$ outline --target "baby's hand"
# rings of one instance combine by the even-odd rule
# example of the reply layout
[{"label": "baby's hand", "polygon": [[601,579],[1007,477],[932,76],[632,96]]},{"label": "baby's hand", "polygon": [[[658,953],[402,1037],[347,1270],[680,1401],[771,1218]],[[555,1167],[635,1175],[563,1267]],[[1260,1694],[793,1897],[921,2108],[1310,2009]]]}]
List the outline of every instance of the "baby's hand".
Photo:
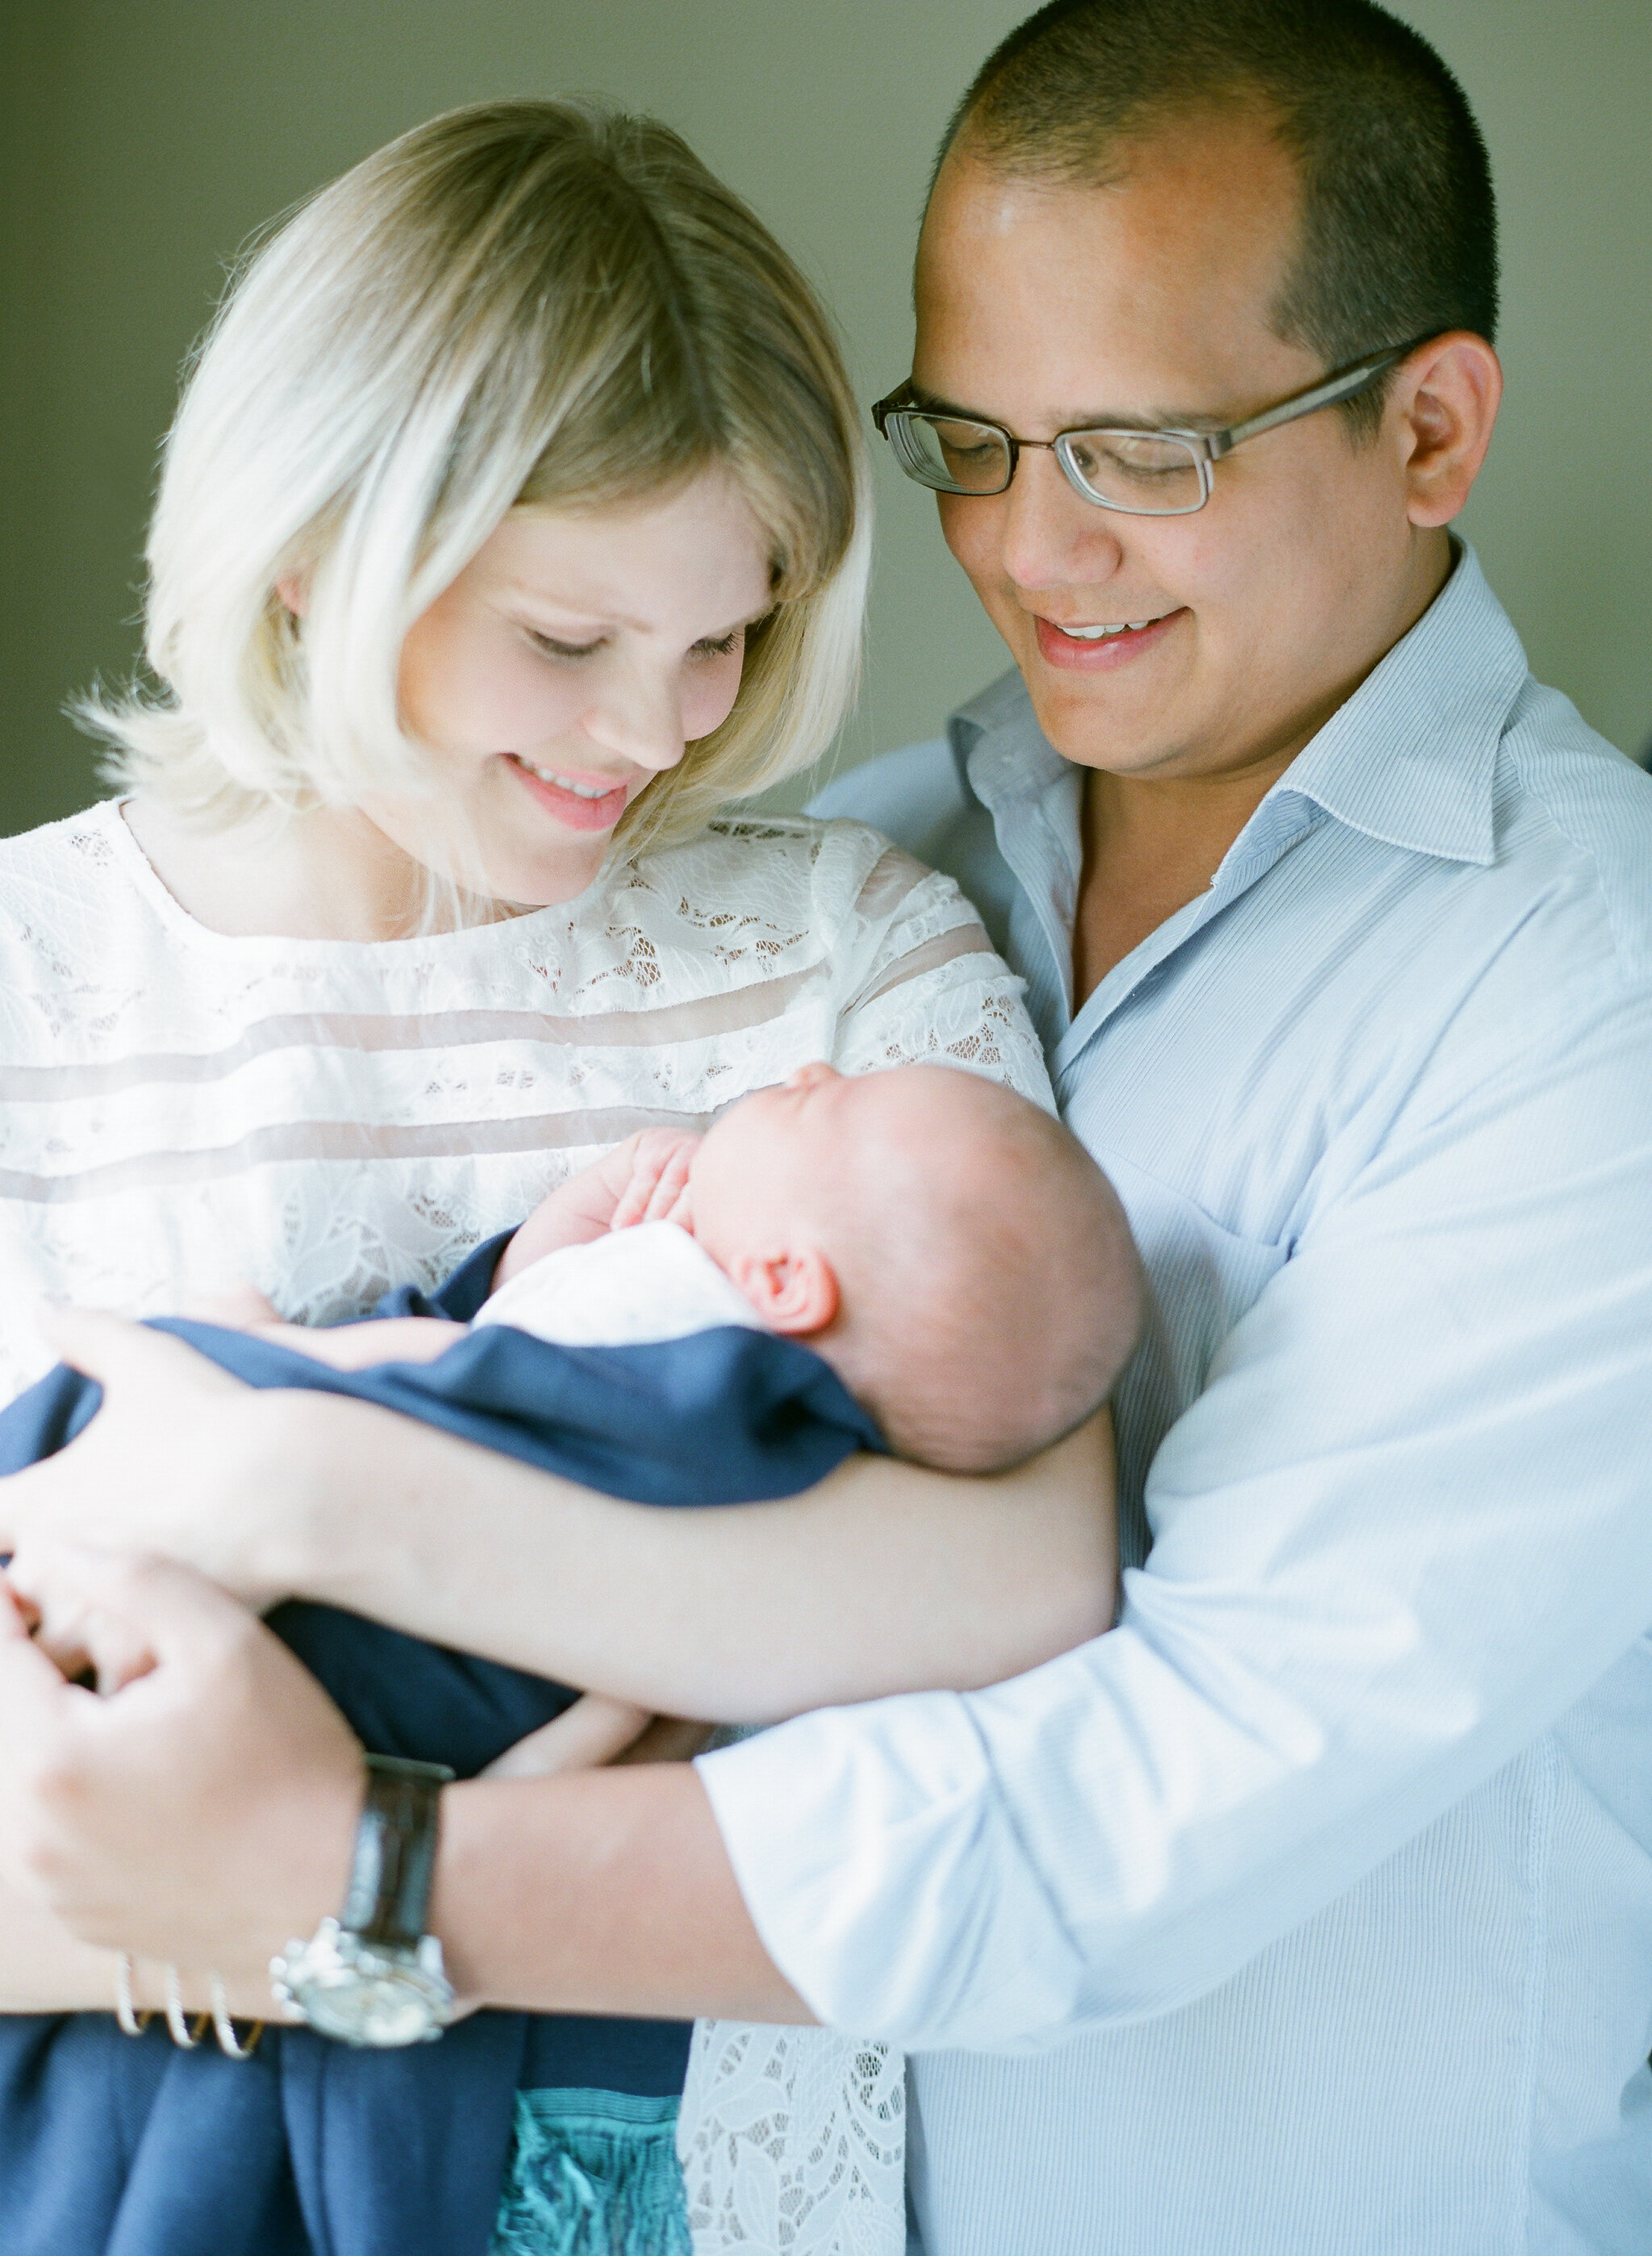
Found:
[{"label": "baby's hand", "polygon": [[186,1301],[175,1311],[180,1316],[230,1329],[254,1329],[281,1322],[280,1313],[271,1300],[249,1281],[219,1292],[203,1294]]},{"label": "baby's hand", "polygon": [[496,1291],[534,1261],[552,1251],[594,1242],[612,1230],[646,1220],[669,1219],[688,1228],[687,1174],[699,1138],[678,1130],[642,1130],[573,1176],[544,1200],[506,1245],[494,1274],[493,1287]]},{"label": "baby's hand", "polygon": [[305,1327],[278,1322],[243,1327],[251,1334],[341,1371],[361,1371],[385,1362],[429,1362],[467,1333],[467,1326],[447,1320],[403,1316],[331,1327]]},{"label": "baby's hand", "polygon": [[630,1154],[630,1175],[615,1205],[609,1228],[615,1230],[649,1221],[670,1221],[685,1229],[692,1228],[689,1203],[689,1173],[700,1138],[690,1132],[669,1130],[643,1131],[621,1148]]},{"label": "baby's hand", "polygon": [[367,1323],[319,1327],[292,1324],[282,1319],[273,1302],[250,1282],[186,1302],[178,1312],[191,1319],[245,1332],[341,1370],[357,1371],[387,1361],[428,1362],[466,1333],[467,1326],[446,1320],[415,1317],[379,1320]]}]

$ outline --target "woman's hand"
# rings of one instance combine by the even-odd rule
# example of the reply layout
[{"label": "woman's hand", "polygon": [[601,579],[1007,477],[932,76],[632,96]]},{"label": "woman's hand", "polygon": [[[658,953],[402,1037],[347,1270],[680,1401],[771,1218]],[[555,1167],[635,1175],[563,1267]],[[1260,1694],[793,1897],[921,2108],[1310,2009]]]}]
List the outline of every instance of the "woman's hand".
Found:
[{"label": "woman's hand", "polygon": [[[235,1998],[267,2013],[267,1961],[292,1935],[306,1935],[342,1901],[363,1790],[362,1750],[337,1709],[291,1653],[244,1609],[194,1573],[168,1563],[46,1546],[16,1558],[0,1590],[0,1878],[86,1942],[224,1975]],[[67,1625],[102,1681],[121,1685],[105,1696],[68,1682],[30,1632],[30,1619]]]},{"label": "woman's hand", "polygon": [[592,1767],[612,1762],[634,1745],[655,1720],[646,1710],[597,1694],[585,1694],[549,1723],[517,1741],[480,1774],[489,1778],[548,1777],[569,1769]]},{"label": "woman's hand", "polygon": [[292,1593],[280,1570],[286,1532],[306,1498],[296,1443],[306,1398],[289,1392],[251,1390],[172,1336],[100,1312],[55,1308],[42,1318],[42,1330],[60,1356],[104,1387],[104,1401],[88,1426],[66,1449],[0,1482],[0,1555],[48,1542],[169,1557],[193,1567],[260,1611]]}]

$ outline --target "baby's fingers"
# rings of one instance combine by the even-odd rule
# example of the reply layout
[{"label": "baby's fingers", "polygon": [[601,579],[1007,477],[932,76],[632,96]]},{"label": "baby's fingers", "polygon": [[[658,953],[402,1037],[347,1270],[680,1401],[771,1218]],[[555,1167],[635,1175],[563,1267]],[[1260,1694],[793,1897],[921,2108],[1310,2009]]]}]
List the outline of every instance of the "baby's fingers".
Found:
[{"label": "baby's fingers", "polygon": [[673,1161],[681,1146],[677,1137],[660,1132],[646,1132],[638,1138],[627,1183],[616,1204],[609,1224],[612,1230],[623,1229],[650,1217],[652,1202],[663,1174]]},{"label": "baby's fingers", "polygon": [[654,1184],[643,1219],[685,1222],[686,1196],[694,1146],[681,1146],[661,1172]]}]

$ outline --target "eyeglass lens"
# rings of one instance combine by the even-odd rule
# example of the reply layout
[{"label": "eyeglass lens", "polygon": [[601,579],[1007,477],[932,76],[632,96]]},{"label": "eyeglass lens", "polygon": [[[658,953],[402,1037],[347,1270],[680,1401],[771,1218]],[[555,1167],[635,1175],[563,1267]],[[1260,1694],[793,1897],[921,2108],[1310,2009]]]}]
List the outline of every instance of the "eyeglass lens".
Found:
[{"label": "eyeglass lens", "polygon": [[[1065,434],[1057,448],[1069,476],[1093,501],[1136,514],[1174,514],[1199,508],[1206,493],[1199,457],[1185,441],[1156,434],[1116,431],[1093,431]],[[907,410],[892,412],[887,420],[903,468],[917,481],[944,490],[987,496],[1005,490],[1011,476],[1011,454],[1005,435],[993,426]]]}]

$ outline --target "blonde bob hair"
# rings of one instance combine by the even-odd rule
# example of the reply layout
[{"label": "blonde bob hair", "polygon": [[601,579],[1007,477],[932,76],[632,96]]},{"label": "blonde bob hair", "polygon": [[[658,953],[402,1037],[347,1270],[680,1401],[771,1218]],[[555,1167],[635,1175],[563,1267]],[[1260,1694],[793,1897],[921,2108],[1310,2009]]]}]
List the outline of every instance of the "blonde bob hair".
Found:
[{"label": "blonde bob hair", "polygon": [[[803,275],[747,208],[662,123],[580,102],[522,101],[463,107],[408,132],[315,195],[247,261],[202,344],[169,438],[147,551],[146,659],[162,694],[82,703],[80,716],[114,744],[109,776],[215,827],[273,807],[292,811],[428,788],[429,757],[401,728],[396,689],[404,636],[514,507],[592,510],[646,502],[715,464],[731,475],[770,539],[774,610],[749,635],[742,681],[731,716],[630,807],[618,833],[629,846],[692,835],[721,804],[760,790],[819,757],[847,709],[857,677],[869,536],[864,446],[831,322]],[[277,591],[295,578],[306,591],[301,622]]]}]

